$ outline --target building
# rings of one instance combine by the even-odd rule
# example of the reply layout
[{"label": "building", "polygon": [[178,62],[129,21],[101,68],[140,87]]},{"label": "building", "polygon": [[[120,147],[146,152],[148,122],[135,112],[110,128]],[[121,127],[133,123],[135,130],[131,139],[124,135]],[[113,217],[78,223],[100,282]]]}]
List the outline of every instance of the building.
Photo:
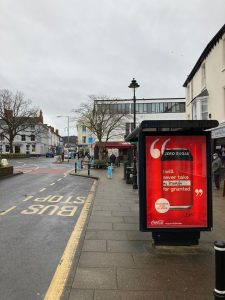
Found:
[{"label": "building", "polygon": [[[43,118],[42,111],[40,111],[40,115],[35,118],[35,120],[31,118],[29,127],[22,128],[18,135],[16,135],[13,141],[13,153],[28,154],[32,156],[38,156],[45,155],[48,150],[55,152],[60,142],[60,136],[58,130],[54,130],[54,128],[43,123]],[[10,152],[10,147],[8,139],[2,134],[4,126],[6,126],[2,119],[0,121],[0,153],[6,154]]]},{"label": "building", "polygon": [[186,90],[186,111],[188,119],[197,120],[195,119],[201,120],[214,119],[218,120],[220,124],[218,128],[212,129],[212,137],[214,140],[214,147],[219,151],[225,143],[225,25],[220,29],[208,44],[202,53],[188,76],[183,85]]},{"label": "building", "polygon": [[[125,99],[121,100],[95,100],[96,107],[106,105],[108,109],[109,113],[123,114],[124,116],[116,130],[113,131],[109,140],[105,145],[106,149],[118,149],[121,161],[126,160],[132,147],[129,143],[124,143],[124,138],[134,129],[133,116],[134,110],[134,106],[133,99]],[[153,98],[149,99],[136,99],[136,127],[144,120],[174,120],[178,119],[183,120],[186,118],[185,111],[185,98]],[[90,140],[95,142],[94,146],[97,146],[98,141],[85,126],[78,126],[77,130],[78,132],[78,145],[86,146],[87,148],[91,146],[93,150],[93,144],[88,142],[90,137]]]},{"label": "building", "polygon": [[[152,98],[146,99],[136,99],[136,127],[144,120],[175,120],[179,119],[182,120],[186,118],[185,111],[185,98]],[[134,111],[134,106],[133,99],[127,99],[123,100],[116,100],[114,104],[110,99],[110,110],[117,114],[124,113],[124,118],[122,126],[120,126],[120,132],[117,131],[112,139],[113,140],[117,140],[119,135],[119,140],[123,141],[125,136],[126,136],[134,129],[133,116]],[[102,105],[106,104],[106,100],[96,100],[96,105]]]},{"label": "building", "polygon": [[84,125],[78,126],[77,124],[77,131],[78,135],[77,140],[78,151],[83,154],[87,151],[89,152],[92,157],[94,154],[94,148],[93,146],[96,138],[95,138],[93,133],[85,126]]}]

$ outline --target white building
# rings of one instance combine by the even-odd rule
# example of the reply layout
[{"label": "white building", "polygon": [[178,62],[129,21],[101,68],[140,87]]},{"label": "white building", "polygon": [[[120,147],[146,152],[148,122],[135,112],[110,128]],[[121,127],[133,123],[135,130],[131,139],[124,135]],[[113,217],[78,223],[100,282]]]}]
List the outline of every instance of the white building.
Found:
[{"label": "white building", "polygon": [[195,120],[197,119],[201,120],[214,119],[218,120],[220,124],[219,128],[213,129],[212,132],[212,136],[215,140],[216,148],[219,149],[223,145],[225,145],[225,24],[216,34],[208,44],[202,53],[186,80],[183,86],[186,88],[186,108],[187,118]]},{"label": "white building", "polygon": [[[144,120],[183,120],[186,118],[185,109],[185,98],[154,98],[150,99],[136,99],[136,127]],[[95,105],[107,105],[107,109],[109,109],[109,112],[119,114],[124,114],[124,117],[117,129],[112,132],[111,136],[112,136],[106,144],[106,149],[118,149],[121,161],[125,160],[132,146],[128,143],[124,142],[124,138],[134,129],[133,117],[134,109],[134,104],[133,99],[126,99],[122,100],[95,100]],[[85,147],[89,148],[90,155],[92,155],[94,149],[93,148],[99,140],[84,126],[77,126],[78,138],[78,147]],[[93,141],[95,144],[92,144]]]},{"label": "white building", "polygon": [[[38,122],[34,122],[32,125],[32,118],[31,121],[31,126],[23,130],[14,138],[13,145],[13,153],[29,154],[34,156],[45,155],[48,150],[55,151],[57,146],[60,144],[60,137],[58,133],[58,130],[54,130],[54,128],[43,123],[43,118],[41,110],[38,118]],[[8,139],[4,137],[1,133],[1,128],[0,131],[0,153],[6,154],[10,152],[10,148]],[[4,121],[0,120],[1,124],[0,128],[4,126]]]},{"label": "white building", "polygon": [[[136,99],[136,127],[144,120],[182,120],[186,119],[185,108],[185,98],[154,98],[146,99]],[[116,100],[114,104],[110,99],[110,109],[112,112],[120,114],[121,113],[125,114],[122,126],[120,126],[120,132],[117,131],[112,139],[113,140],[118,140],[123,141],[125,136],[127,136],[134,128],[133,118],[134,110],[134,104],[133,99],[127,99],[123,100]],[[99,105],[105,104],[107,102],[104,100],[95,100],[96,104]]]}]

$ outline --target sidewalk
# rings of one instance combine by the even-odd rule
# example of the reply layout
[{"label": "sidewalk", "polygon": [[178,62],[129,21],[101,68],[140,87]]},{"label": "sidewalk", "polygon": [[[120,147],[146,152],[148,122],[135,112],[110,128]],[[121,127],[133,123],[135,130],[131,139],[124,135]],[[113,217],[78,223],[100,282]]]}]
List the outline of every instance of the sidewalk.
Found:
[{"label": "sidewalk", "polygon": [[151,233],[144,233],[139,231],[139,216],[138,191],[132,189],[132,185],[127,185],[123,179],[123,164],[114,170],[112,179],[107,179],[107,170],[91,170],[91,175],[100,177],[98,188],[96,193],[92,210],[85,235],[84,241],[75,274],[69,300],[114,300],[118,299],[125,300],[161,300],[188,299],[203,300],[214,299],[213,293],[215,277],[214,270],[214,240],[225,240],[225,200],[222,196],[222,191],[213,190],[214,218],[214,230],[210,232],[202,232],[198,246],[177,247],[171,246],[153,246],[151,240]]}]

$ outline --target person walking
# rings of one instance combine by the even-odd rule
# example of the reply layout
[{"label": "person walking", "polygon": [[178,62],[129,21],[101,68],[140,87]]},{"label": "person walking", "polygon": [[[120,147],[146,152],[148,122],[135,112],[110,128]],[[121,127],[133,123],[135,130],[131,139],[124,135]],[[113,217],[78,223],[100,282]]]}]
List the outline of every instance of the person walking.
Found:
[{"label": "person walking", "polygon": [[214,182],[217,189],[220,189],[220,178],[221,172],[222,162],[220,158],[217,153],[214,153],[213,156],[212,167],[212,171],[214,178]]}]

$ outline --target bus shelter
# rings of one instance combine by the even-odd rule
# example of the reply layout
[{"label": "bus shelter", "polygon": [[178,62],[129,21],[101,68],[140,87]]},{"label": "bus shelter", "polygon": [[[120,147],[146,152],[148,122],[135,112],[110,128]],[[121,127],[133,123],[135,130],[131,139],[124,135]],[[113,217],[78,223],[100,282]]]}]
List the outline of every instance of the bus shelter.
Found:
[{"label": "bus shelter", "polygon": [[212,154],[211,145],[211,133],[210,128],[218,127],[218,122],[214,120],[158,120],[148,121],[142,122],[126,139],[126,141],[138,143],[138,175],[139,197],[139,223],[141,231],[152,232],[153,242],[157,245],[189,245],[198,244],[201,231],[211,231],[213,226],[212,213],[212,191],[211,168],[211,158]]}]

